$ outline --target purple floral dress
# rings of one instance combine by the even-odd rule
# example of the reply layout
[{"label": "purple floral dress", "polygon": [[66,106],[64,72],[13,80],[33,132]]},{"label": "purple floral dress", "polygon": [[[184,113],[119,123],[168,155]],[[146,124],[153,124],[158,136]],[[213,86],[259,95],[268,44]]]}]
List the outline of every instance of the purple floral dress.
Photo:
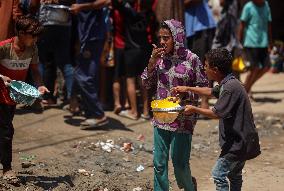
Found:
[{"label": "purple floral dress", "polygon": [[[156,89],[155,99],[163,99],[171,95],[170,91],[172,87],[179,86],[197,86],[201,87],[208,86],[208,81],[204,72],[202,63],[200,61],[197,55],[196,55],[184,47],[185,34],[184,29],[181,23],[175,20],[168,20],[164,22],[169,26],[169,27],[174,38],[174,51],[173,55],[169,56],[164,56],[163,58],[159,59],[155,69],[152,73],[148,73],[147,68],[146,68],[141,76],[142,80],[144,86],[148,89],[155,87]],[[178,117],[173,123],[167,124],[162,124],[153,119],[152,122],[153,126],[163,129],[171,131],[176,131],[180,133],[193,133],[193,130],[196,123],[196,117],[183,115],[182,112]],[[189,103],[193,105],[197,105],[198,100],[198,96],[196,94],[188,93],[185,98]]]}]

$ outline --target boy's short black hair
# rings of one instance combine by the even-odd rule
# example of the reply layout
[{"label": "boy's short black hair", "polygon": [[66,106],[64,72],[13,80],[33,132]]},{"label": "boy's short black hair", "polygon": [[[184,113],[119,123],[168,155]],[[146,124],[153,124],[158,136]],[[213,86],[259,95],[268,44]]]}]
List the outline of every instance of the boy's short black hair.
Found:
[{"label": "boy's short black hair", "polygon": [[34,36],[38,36],[43,32],[43,28],[39,21],[31,16],[29,15],[25,15],[20,17],[16,20],[15,27],[16,30],[18,36],[19,34],[19,32],[23,32],[25,34],[30,34]]},{"label": "boy's short black hair", "polygon": [[231,54],[227,49],[223,48],[216,48],[218,49],[213,49],[208,52],[205,56],[206,59],[210,67],[217,67],[217,68],[222,74],[226,75],[232,73],[232,64],[233,58]]}]

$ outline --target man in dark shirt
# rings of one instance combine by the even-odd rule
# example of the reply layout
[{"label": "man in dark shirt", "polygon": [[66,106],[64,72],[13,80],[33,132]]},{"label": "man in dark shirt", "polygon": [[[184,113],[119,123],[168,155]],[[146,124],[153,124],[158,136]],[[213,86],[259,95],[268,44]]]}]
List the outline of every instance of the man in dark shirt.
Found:
[{"label": "man in dark shirt", "polygon": [[173,93],[181,93],[189,91],[200,95],[211,96],[215,96],[218,100],[212,109],[204,109],[189,105],[185,106],[185,113],[190,115],[196,113],[204,115],[211,118],[219,118],[219,140],[222,151],[213,169],[212,174],[217,190],[225,191],[229,190],[229,185],[226,179],[227,177],[230,182],[230,189],[238,191],[241,190],[242,184],[242,170],[245,164],[245,161],[254,158],[260,154],[259,138],[255,126],[250,102],[247,94],[241,82],[235,78],[231,72],[232,57],[228,50],[224,49],[213,49],[206,54],[205,69],[208,78],[211,80],[217,81],[219,85],[212,88],[205,88],[180,86],[173,88]]}]

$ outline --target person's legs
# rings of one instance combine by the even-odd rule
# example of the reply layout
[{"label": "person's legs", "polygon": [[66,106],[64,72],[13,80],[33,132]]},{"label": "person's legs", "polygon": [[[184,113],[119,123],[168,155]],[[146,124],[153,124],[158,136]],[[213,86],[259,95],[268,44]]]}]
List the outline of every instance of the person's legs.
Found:
[{"label": "person's legs", "polygon": [[78,95],[80,94],[80,88],[78,83],[74,78],[71,91],[71,95],[69,107],[69,111],[73,114],[75,115],[79,115],[81,112],[80,108],[80,104]]},{"label": "person's legs", "polygon": [[12,123],[15,112],[15,110],[16,106],[12,106],[3,104],[0,104],[0,161],[3,167],[3,180],[7,181],[7,183],[14,184],[18,184],[20,181],[17,177],[16,173],[12,170],[12,145],[14,130],[13,124]]},{"label": "person's legs", "polygon": [[[121,100],[122,98],[121,93],[121,89],[124,89],[122,84],[123,80],[126,80],[123,77],[125,74],[124,54],[124,49],[120,48],[115,48],[114,51],[114,60],[115,64],[114,77],[113,88],[114,106],[114,112],[115,114],[119,114],[121,112],[122,108]],[[124,97],[126,97],[125,99],[127,100],[127,96]]]},{"label": "person's legs", "polygon": [[251,81],[248,92],[251,92],[251,89],[254,84],[266,73],[270,70],[269,69],[267,66],[266,68],[258,69],[258,71],[256,71],[254,76],[251,80]]},{"label": "person's legs", "polygon": [[155,127],[154,130],[154,191],[169,191],[168,170],[169,151],[170,147],[170,140],[171,132],[161,129]]},{"label": "person's legs", "polygon": [[235,162],[232,166],[231,168],[232,168],[231,172],[228,174],[228,178],[230,182],[230,191],[241,191],[242,183],[243,182],[242,177],[242,169],[244,168],[245,162],[243,161],[239,162]]},{"label": "person's legs", "polygon": [[245,88],[248,93],[250,93],[252,85],[253,85],[253,83],[255,80],[257,76],[260,71],[260,69],[255,67],[253,68],[251,68],[248,73],[245,80],[244,85]]},{"label": "person's legs", "polygon": [[137,100],[136,91],[136,78],[134,77],[129,77],[126,79],[127,85],[127,91],[130,104],[131,108],[132,109],[128,110],[129,114],[130,115],[134,117],[134,118],[138,118]]},{"label": "person's legs", "polygon": [[54,26],[55,28],[56,34],[58,38],[57,42],[55,42],[56,44],[54,52],[54,60],[56,67],[59,67],[64,77],[65,84],[67,92],[67,99],[70,99],[71,95],[73,80],[73,69],[71,61],[71,46],[70,42],[71,34],[71,26]]},{"label": "person's legs", "polygon": [[213,167],[212,174],[216,188],[217,191],[229,191],[229,185],[227,179],[227,177],[230,181],[230,190],[233,191],[241,191],[242,183],[242,170],[245,164],[245,162],[241,161],[230,161],[226,159],[221,157],[216,162],[215,166]]},{"label": "person's legs", "polygon": [[253,83],[253,84],[260,79],[263,75],[269,71],[269,67],[264,67],[266,68],[262,68],[258,73],[254,82]]},{"label": "person's legs", "polygon": [[224,158],[218,158],[218,159],[215,164],[212,171],[212,176],[214,180],[214,182],[216,186],[216,191],[229,191],[229,185],[227,179],[226,179],[229,172],[229,167],[230,165],[228,161]]},{"label": "person's legs", "polygon": [[114,113],[117,114],[120,112],[122,107],[120,101],[120,94],[121,88],[119,80],[114,80],[113,85],[113,89],[114,105]]},{"label": "person's legs", "polygon": [[85,45],[83,52],[79,54],[78,64],[74,72],[74,79],[78,85],[80,89],[80,93],[82,97],[82,101],[85,112],[85,118],[94,118],[100,120],[106,118],[98,97],[98,72],[99,60],[101,53],[104,41],[102,40],[98,40],[96,41]]},{"label": "person's legs", "polygon": [[124,58],[125,62],[126,80],[127,93],[131,109],[126,111],[121,112],[121,116],[123,116],[132,119],[138,119],[137,96],[136,93],[136,78],[138,74],[137,73],[141,64],[139,63],[143,62],[143,58],[140,56],[144,55],[142,50],[138,48],[133,48],[131,49],[126,49]]},{"label": "person's legs", "polygon": [[146,119],[150,119],[149,110],[149,101],[148,92],[146,88],[143,87],[145,86],[141,86],[142,91],[143,105],[143,117]]},{"label": "person's legs", "polygon": [[67,98],[68,100],[72,97],[71,96],[73,81],[73,70],[74,72],[72,65],[70,64],[65,64],[62,70],[61,70],[64,76],[65,84],[67,92]]},{"label": "person's legs", "polygon": [[184,191],[194,191],[194,186],[192,180],[191,172],[189,163],[190,157],[191,146],[192,136],[191,134],[179,133],[173,132],[171,138],[172,136],[171,145],[171,157],[173,162],[174,170],[175,175],[177,183],[180,189],[184,188]]},{"label": "person's legs", "polygon": [[[140,78],[138,78],[138,84],[141,94],[142,101],[143,105],[143,109],[141,114],[140,117],[145,120],[149,120],[151,118],[149,114],[149,107],[150,109],[149,100],[149,95],[148,90],[142,84],[142,79]],[[136,71],[136,76],[140,76],[144,71],[145,68],[147,67],[149,59],[150,59],[152,51],[152,47],[149,47],[142,50],[141,51],[138,58],[142,61],[138,64]]]},{"label": "person's legs", "polygon": [[50,92],[46,94],[45,98],[44,99],[48,101],[45,103],[51,104],[56,103],[56,99],[53,94],[54,94],[55,87],[56,75],[56,66],[54,65],[54,61],[48,61],[50,62],[45,62],[43,63],[44,67],[44,75],[43,80],[45,85],[48,89]]},{"label": "person's legs", "polygon": [[258,79],[260,79],[268,70],[270,65],[269,56],[267,50],[267,48],[245,48],[245,53],[246,59],[250,64],[250,70],[246,78],[244,85],[247,92],[250,93],[252,87]]},{"label": "person's legs", "polygon": [[12,122],[14,116],[15,110],[15,106],[11,106],[2,104],[0,104],[0,161],[3,167],[3,171],[4,173],[12,169],[12,164],[11,166],[12,160],[12,142],[13,138],[14,130]]},{"label": "person's legs", "polygon": [[142,84],[141,78],[139,81],[139,86],[141,90],[143,105],[143,111],[141,115],[141,119],[142,118],[147,120],[150,119],[149,110],[149,100],[148,91]]},{"label": "person's legs", "polygon": [[57,38],[56,32],[53,26],[46,26],[44,32],[40,38],[38,44],[38,49],[39,59],[43,67],[43,79],[44,85],[49,89],[50,93],[45,94],[43,103],[51,104],[56,103],[56,98],[53,96],[56,77],[56,69],[57,69],[55,61],[54,63],[55,56],[54,58],[55,49]]}]

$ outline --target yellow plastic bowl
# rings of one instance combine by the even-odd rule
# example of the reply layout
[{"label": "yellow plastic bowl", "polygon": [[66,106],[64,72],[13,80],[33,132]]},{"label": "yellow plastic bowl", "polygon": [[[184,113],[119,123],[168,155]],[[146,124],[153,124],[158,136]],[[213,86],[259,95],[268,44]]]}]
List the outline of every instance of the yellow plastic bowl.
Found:
[{"label": "yellow plastic bowl", "polygon": [[[158,121],[160,123],[170,123],[174,122],[177,117],[178,117],[179,113],[179,112],[158,111],[153,111],[153,115],[154,119]],[[175,97],[167,97],[167,98],[160,100],[153,100],[151,103],[151,108],[155,110],[156,109],[160,109],[175,108],[180,107],[179,103],[177,102],[170,101],[170,100]]]},{"label": "yellow plastic bowl", "polygon": [[173,123],[175,121],[179,114],[179,112],[153,112],[153,115],[154,119],[160,123],[166,124],[171,123]]}]

